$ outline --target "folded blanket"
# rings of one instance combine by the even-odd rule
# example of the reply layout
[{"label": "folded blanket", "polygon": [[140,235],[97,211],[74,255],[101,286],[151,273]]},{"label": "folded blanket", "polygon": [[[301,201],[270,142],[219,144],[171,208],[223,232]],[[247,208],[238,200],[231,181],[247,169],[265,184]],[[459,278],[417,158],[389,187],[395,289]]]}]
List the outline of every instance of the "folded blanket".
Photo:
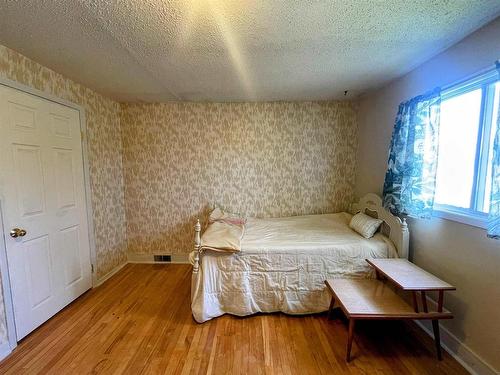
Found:
[{"label": "folded blanket", "polygon": [[237,215],[226,213],[218,208],[217,208],[210,214],[209,221],[209,226],[203,234],[201,238],[201,250],[210,250],[224,252],[237,252],[241,251],[241,243],[244,233],[246,219],[242,218]]}]

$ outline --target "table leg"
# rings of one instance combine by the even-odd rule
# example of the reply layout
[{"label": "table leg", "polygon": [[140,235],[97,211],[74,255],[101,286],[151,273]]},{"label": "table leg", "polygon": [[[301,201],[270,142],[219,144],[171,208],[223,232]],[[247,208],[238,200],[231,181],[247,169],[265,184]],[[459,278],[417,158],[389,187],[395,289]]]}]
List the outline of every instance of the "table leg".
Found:
[{"label": "table leg", "polygon": [[353,338],[354,332],[355,319],[351,318],[350,317],[349,321],[348,342],[347,343],[346,362],[350,362],[351,358],[350,354],[351,352]]},{"label": "table leg", "polygon": [[428,311],[426,296],[426,295],[425,291],[421,291],[421,293],[422,307],[424,312],[427,313]]},{"label": "table leg", "polygon": [[438,360],[442,360],[442,354],[440,340],[439,322],[436,318],[435,320],[432,320],[432,323],[434,336],[436,348]]},{"label": "table leg", "polygon": [[419,311],[418,305],[416,292],[414,291],[412,291],[412,295],[414,311],[418,313]]},{"label": "table leg", "polygon": [[437,310],[438,312],[442,312],[443,310],[444,290],[440,290],[438,296],[438,305]]},{"label": "table leg", "polygon": [[328,312],[328,319],[331,320],[333,315],[333,309],[335,302],[335,298],[336,297],[332,296]]}]

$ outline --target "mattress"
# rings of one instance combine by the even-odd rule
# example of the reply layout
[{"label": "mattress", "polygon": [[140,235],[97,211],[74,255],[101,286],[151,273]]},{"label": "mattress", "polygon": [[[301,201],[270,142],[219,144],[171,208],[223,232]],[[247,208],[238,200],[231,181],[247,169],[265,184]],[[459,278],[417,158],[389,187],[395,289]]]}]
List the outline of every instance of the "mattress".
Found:
[{"label": "mattress", "polygon": [[364,238],[349,228],[348,224],[352,216],[347,213],[339,213],[266,219],[248,218],[241,244],[241,253],[231,254],[207,251],[202,254],[199,273],[193,275],[192,294],[192,310],[195,320],[200,323],[226,313],[242,316],[249,315],[259,312],[274,312],[279,311],[290,314],[306,314],[327,311],[331,297],[325,287],[324,281],[329,278],[365,278],[373,276],[371,269],[366,262],[365,258],[385,258],[398,256],[396,250],[391,241],[380,233],[369,239]]}]

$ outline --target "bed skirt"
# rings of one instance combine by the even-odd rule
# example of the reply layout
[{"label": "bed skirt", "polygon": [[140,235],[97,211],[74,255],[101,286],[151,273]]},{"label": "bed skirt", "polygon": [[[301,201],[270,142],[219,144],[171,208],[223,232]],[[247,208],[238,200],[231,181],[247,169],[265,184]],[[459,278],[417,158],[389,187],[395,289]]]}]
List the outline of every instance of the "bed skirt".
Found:
[{"label": "bed skirt", "polygon": [[199,271],[192,276],[192,312],[194,318],[199,324],[224,314],[240,316],[251,315],[260,312],[282,312],[295,315],[317,313],[328,310],[331,297],[324,283],[325,279],[338,278],[369,278],[375,275],[363,257],[348,257],[344,259],[326,251],[319,254],[282,254],[278,253],[234,255],[206,253],[201,259]]}]

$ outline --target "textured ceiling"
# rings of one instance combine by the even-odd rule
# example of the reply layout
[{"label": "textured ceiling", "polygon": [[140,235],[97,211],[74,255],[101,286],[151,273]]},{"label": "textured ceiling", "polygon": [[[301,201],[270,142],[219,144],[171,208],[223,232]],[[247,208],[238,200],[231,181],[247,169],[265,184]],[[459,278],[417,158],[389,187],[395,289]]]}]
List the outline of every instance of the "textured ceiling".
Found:
[{"label": "textured ceiling", "polygon": [[5,45],[95,90],[120,101],[158,101],[181,100],[223,101],[270,100],[313,100],[343,98],[344,90],[349,90],[348,98],[379,86],[405,73],[498,16],[500,12],[500,0],[328,0],[322,1],[304,0],[288,1],[266,0],[123,0],[119,1],[93,0],[64,1],[46,0],[16,1],[0,0],[0,43]]}]

